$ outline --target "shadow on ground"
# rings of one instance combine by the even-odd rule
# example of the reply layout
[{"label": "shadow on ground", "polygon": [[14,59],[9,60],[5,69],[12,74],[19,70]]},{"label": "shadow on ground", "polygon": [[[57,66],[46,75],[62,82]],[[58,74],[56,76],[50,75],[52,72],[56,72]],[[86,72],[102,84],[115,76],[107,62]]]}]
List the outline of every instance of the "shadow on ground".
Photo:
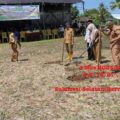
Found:
[{"label": "shadow on ground", "polygon": [[21,61],[29,61],[29,59],[20,59],[22,60],[18,60]]}]

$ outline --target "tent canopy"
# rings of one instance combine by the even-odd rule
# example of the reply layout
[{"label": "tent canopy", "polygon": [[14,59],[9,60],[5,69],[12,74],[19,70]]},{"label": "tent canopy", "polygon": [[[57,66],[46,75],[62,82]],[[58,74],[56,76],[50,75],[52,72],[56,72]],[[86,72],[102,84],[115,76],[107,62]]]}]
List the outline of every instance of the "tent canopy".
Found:
[{"label": "tent canopy", "polygon": [[23,4],[36,3],[74,3],[83,2],[83,0],[0,0],[0,4]]}]

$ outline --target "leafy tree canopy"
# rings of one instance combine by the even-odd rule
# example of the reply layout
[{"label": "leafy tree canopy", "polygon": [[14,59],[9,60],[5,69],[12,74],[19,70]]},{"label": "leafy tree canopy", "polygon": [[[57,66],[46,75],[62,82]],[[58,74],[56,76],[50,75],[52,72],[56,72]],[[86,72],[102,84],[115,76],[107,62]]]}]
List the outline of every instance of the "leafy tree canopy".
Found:
[{"label": "leafy tree canopy", "polygon": [[118,8],[120,9],[120,0],[115,0],[115,2],[111,2],[111,8],[112,10]]},{"label": "leafy tree canopy", "polygon": [[72,6],[71,8],[72,20],[74,21],[79,15],[79,11],[76,6]]},{"label": "leafy tree canopy", "polygon": [[106,22],[110,17],[111,19],[111,15],[108,10],[104,5],[103,3],[100,3],[99,7],[97,8],[99,9],[94,9],[86,10],[82,16],[91,17],[96,24],[102,24]]}]

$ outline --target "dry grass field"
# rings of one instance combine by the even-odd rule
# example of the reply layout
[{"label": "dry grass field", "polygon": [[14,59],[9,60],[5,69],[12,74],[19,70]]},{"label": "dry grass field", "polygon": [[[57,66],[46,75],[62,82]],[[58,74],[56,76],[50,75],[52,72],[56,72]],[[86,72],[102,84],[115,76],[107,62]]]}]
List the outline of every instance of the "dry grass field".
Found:
[{"label": "dry grass field", "polygon": [[[79,69],[80,65],[84,66],[85,65],[96,65],[95,61],[88,61],[86,53],[82,58],[76,59],[70,65],[66,60],[62,63],[56,62],[61,60],[63,41],[62,39],[57,39],[55,40],[48,40],[33,42],[28,42],[22,43],[22,49],[18,51],[20,51],[19,61],[15,63],[11,63],[10,59],[11,55],[11,50],[9,44],[0,44],[0,120],[120,120],[120,92],[56,92],[53,87],[84,87],[89,86],[94,87],[99,86],[103,86],[120,87],[120,73],[116,73],[116,76],[109,78],[91,78],[82,80],[72,79],[66,79],[73,75],[77,75],[83,73]],[[108,40],[106,38],[103,40],[102,57],[102,65],[113,65],[111,57]],[[83,38],[77,37],[75,40],[74,53],[74,57],[78,57],[84,50],[86,46],[84,42]]]}]

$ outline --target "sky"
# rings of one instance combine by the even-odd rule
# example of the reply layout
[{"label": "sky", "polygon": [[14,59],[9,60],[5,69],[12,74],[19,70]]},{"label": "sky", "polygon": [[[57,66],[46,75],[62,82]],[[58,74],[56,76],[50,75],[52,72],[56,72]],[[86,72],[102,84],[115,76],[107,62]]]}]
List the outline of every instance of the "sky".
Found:
[{"label": "sky", "polygon": [[[114,14],[120,13],[120,10],[119,9],[111,10],[110,8],[111,2],[114,2],[116,0],[84,0],[85,2],[85,9],[87,9],[98,8],[98,7],[100,3],[105,3],[103,4],[107,7],[111,14],[115,13]],[[83,4],[80,3],[76,4],[76,5],[78,9],[79,9],[82,14],[83,12],[82,5]]]}]

